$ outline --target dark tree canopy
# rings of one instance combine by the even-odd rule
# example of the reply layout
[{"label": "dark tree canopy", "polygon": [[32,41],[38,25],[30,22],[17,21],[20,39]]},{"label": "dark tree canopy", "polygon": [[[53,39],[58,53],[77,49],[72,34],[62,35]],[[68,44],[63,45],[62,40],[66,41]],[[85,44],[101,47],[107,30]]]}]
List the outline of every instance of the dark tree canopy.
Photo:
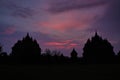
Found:
[{"label": "dark tree canopy", "polygon": [[17,40],[19,41],[12,47],[12,51],[11,56],[20,57],[28,57],[26,58],[31,57],[37,57],[41,55],[41,47],[40,49],[39,45],[36,40],[34,40],[30,37],[28,33],[27,32],[27,36],[21,40]]},{"label": "dark tree canopy", "polygon": [[117,55],[120,57],[120,50]]},{"label": "dark tree canopy", "polygon": [[115,53],[114,53],[112,45],[105,39],[102,39],[97,33],[96,31],[94,38],[93,36],[91,40],[89,38],[87,41],[83,49],[84,53],[83,51],[83,57],[85,61],[93,63],[97,63],[110,62],[112,59],[113,61],[113,59],[115,55]]},{"label": "dark tree canopy", "polygon": [[120,63],[120,50],[117,54],[117,62]]},{"label": "dark tree canopy", "polygon": [[2,51],[2,46],[0,44],[0,54]]}]

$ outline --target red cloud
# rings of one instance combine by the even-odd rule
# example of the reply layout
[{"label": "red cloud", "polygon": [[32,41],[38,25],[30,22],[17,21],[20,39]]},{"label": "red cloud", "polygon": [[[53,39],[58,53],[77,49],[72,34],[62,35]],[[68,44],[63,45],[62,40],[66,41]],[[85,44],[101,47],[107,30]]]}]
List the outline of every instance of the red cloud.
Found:
[{"label": "red cloud", "polygon": [[[65,32],[65,33],[70,31],[73,30],[71,31],[85,30],[91,27],[91,26],[94,22],[100,18],[101,18],[102,14],[100,13],[94,12],[94,11],[89,13],[89,11],[82,11],[84,12],[78,11],[71,11],[73,12],[68,12],[59,14],[57,15],[53,15],[49,16],[46,20],[41,22],[37,22],[37,26],[39,26],[36,28],[45,33],[47,32],[48,33],[54,33],[55,31],[59,33],[60,31],[60,33],[63,32],[61,33]],[[104,10],[100,8],[99,10],[102,11]]]},{"label": "red cloud", "polygon": [[45,43],[45,45],[57,48],[64,49],[68,49],[76,47],[78,47],[78,44],[73,42],[72,40],[65,40],[67,41],[55,42],[49,42]]}]

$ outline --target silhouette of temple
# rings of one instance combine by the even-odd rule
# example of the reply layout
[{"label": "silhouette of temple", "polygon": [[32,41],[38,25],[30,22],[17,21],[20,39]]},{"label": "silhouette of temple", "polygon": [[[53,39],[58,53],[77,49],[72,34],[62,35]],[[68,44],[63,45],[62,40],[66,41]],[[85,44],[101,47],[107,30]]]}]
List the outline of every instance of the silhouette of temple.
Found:
[{"label": "silhouette of temple", "polygon": [[77,62],[78,58],[77,54],[78,56],[78,54],[74,48],[73,49],[71,53],[71,61],[73,62]]},{"label": "silhouette of temple", "polygon": [[71,53],[71,57],[72,59],[76,59],[78,54],[74,48],[73,49]]},{"label": "silhouette of temple", "polygon": [[22,40],[18,40],[18,41],[12,48],[12,53],[10,54],[13,58],[14,57],[18,59],[22,59],[26,61],[26,60],[30,61],[28,60],[33,60],[33,62],[36,58],[37,60],[37,56],[39,58],[41,54],[41,47],[40,49],[39,45],[36,40],[34,40],[30,37],[28,33],[27,32],[26,38],[25,36]]},{"label": "silhouette of temple", "polygon": [[48,49],[46,49],[44,53],[41,54],[41,49],[39,45],[36,40],[34,40],[27,32],[27,34],[22,40],[18,40],[14,45],[12,48],[12,52],[8,56],[6,52],[3,52],[1,44],[0,47],[0,64],[13,64],[11,63],[20,64],[28,63],[37,64],[67,64],[71,63],[80,64],[96,64],[103,63],[101,64],[108,63],[119,63],[120,65],[120,51],[116,56],[113,50],[113,47],[110,42],[106,39],[104,39],[100,36],[99,36],[97,32],[96,32],[94,36],[92,38],[88,39],[84,46],[83,51],[83,55],[82,57],[78,57],[78,54],[74,48],[72,49],[71,54],[70,52],[71,57],[64,56],[60,51],[54,50],[52,51]]},{"label": "silhouette of temple", "polygon": [[87,63],[109,63],[114,61],[114,59],[115,53],[114,53],[112,45],[111,46],[110,42],[107,42],[109,41],[105,39],[101,39],[103,38],[99,36],[97,32],[95,33],[95,37],[94,35],[91,39],[88,39],[83,49],[84,53],[83,51],[83,58],[86,64]]}]

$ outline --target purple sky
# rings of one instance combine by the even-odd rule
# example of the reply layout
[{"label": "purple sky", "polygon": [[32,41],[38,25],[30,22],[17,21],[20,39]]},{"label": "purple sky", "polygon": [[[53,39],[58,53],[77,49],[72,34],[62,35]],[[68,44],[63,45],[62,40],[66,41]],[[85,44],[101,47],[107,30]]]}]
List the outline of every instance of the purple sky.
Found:
[{"label": "purple sky", "polygon": [[107,38],[111,43],[114,47],[114,51],[117,52],[120,50],[120,22],[120,0],[0,0],[0,42],[3,46],[4,51],[6,51],[9,53],[11,52],[11,48],[17,41],[17,40],[21,39],[25,36],[28,31],[32,37],[36,39],[39,42],[40,46],[43,50],[43,52],[45,48],[49,48],[53,50],[55,49],[60,50],[64,55],[68,55],[69,56],[70,51],[71,53],[71,48],[76,48],[76,49],[79,54],[79,56],[81,56],[84,45],[88,38],[92,37],[93,36],[95,31],[97,30],[100,35],[104,38]]}]

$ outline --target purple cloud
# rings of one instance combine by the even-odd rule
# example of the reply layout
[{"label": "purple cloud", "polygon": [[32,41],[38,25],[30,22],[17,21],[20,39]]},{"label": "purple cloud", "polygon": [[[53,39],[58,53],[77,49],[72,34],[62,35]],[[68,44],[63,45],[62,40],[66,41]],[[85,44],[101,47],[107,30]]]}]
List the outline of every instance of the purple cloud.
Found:
[{"label": "purple cloud", "polygon": [[0,22],[0,28],[1,26],[0,30],[0,34],[4,34],[9,35],[13,34],[16,30],[15,29],[15,25],[9,24],[5,23],[7,24]]},{"label": "purple cloud", "polygon": [[76,10],[82,9],[85,8],[91,8],[95,7],[102,6],[108,3],[108,1],[104,0],[92,0],[91,2],[87,0],[84,1],[80,0],[74,0],[76,1],[68,0],[63,0],[59,1],[55,1],[49,5],[51,6],[48,7],[48,11],[52,13],[58,13],[67,11]]},{"label": "purple cloud", "polygon": [[28,7],[24,7],[16,4],[15,2],[7,0],[0,0],[0,8],[4,9],[2,10],[7,9],[8,12],[9,10],[9,14],[15,17],[28,18],[29,18],[35,15],[35,11],[32,9]]}]

